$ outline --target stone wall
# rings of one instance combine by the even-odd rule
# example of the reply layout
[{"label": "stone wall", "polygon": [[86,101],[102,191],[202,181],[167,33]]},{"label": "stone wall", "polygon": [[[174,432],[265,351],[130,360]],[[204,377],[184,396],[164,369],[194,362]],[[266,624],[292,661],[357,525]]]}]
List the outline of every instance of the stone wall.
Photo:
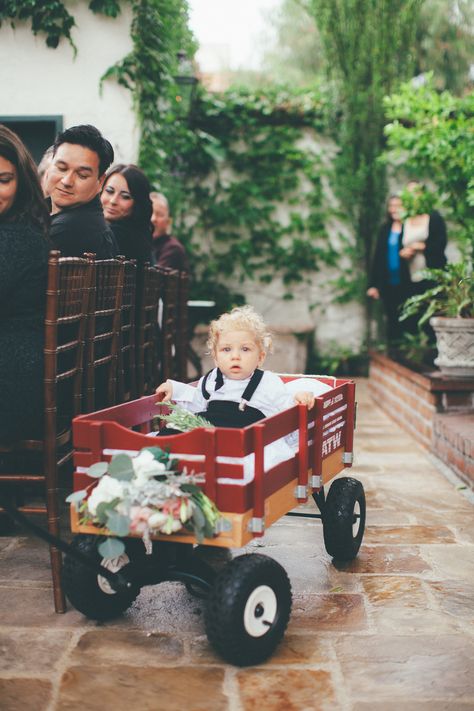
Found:
[{"label": "stone wall", "polygon": [[470,486],[474,486],[474,380],[446,378],[437,371],[423,373],[417,372],[381,354],[373,353],[371,357],[369,376],[369,390],[376,403],[405,430],[409,432],[420,444],[437,456]]}]

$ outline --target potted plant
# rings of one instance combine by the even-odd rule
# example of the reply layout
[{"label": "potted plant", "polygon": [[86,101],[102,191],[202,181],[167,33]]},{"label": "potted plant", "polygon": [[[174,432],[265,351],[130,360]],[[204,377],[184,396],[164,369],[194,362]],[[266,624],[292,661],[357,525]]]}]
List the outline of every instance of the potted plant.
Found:
[{"label": "potted plant", "polygon": [[434,362],[444,374],[456,377],[474,377],[474,278],[472,264],[467,262],[450,263],[444,269],[427,269],[423,271],[423,277],[431,282],[432,286],[423,293],[409,298],[402,307],[400,320],[422,313],[418,323],[420,327],[428,321],[435,332],[438,355]]}]

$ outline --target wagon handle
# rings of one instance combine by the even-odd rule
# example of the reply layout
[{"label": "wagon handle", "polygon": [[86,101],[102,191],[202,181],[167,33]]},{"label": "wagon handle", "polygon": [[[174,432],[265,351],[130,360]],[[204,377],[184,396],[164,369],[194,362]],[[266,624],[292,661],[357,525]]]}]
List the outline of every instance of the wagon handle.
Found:
[{"label": "wagon handle", "polygon": [[47,543],[55,547],[59,550],[69,555],[102,577],[106,578],[116,592],[130,589],[132,586],[132,581],[123,574],[124,569],[114,573],[103,567],[100,563],[96,563],[86,555],[61,539],[35,524],[0,495],[0,503],[2,507],[11,518],[18,523],[31,531],[38,537]]}]

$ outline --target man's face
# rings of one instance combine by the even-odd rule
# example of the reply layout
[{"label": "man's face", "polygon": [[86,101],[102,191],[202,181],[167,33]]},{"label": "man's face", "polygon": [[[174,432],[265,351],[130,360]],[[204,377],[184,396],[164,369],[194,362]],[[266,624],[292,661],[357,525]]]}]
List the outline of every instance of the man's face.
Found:
[{"label": "man's face", "polygon": [[170,220],[168,208],[161,200],[154,199],[152,202],[153,204],[153,211],[151,220],[153,227],[153,239],[156,239],[168,233],[170,226]]},{"label": "man's face", "polygon": [[58,148],[47,173],[45,190],[52,200],[53,214],[65,208],[73,208],[88,203],[99,193],[105,176],[99,176],[99,158],[96,152],[77,144],[63,143]]}]

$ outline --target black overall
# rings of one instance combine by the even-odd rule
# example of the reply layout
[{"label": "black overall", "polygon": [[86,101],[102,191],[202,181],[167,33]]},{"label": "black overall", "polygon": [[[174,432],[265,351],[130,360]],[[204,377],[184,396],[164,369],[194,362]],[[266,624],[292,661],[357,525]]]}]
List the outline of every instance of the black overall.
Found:
[{"label": "black overall", "polygon": [[[250,379],[242,395],[240,402],[221,400],[214,400],[210,402],[207,409],[197,414],[203,417],[214,426],[234,428],[243,428],[256,422],[266,417],[259,409],[252,407],[248,404],[261,381],[264,371],[256,369]],[[207,382],[212,370],[210,370],[203,379],[201,388],[203,397],[209,401],[210,395],[206,388]],[[215,390],[219,390],[224,384],[223,377],[220,369],[217,369],[216,382]],[[168,435],[177,434],[176,430],[170,427],[165,427],[160,430],[159,435]]]}]

